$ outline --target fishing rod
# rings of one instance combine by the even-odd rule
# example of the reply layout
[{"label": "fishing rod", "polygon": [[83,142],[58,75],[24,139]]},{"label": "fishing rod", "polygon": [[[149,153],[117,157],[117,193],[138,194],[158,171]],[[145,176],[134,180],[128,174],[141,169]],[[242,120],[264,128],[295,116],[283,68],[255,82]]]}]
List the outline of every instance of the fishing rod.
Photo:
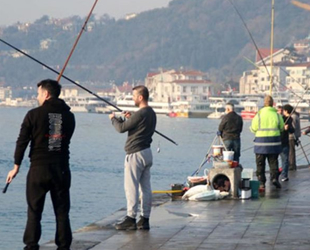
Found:
[{"label": "fishing rod", "polygon": [[[255,41],[242,16],[236,7],[233,3],[232,0],[228,0],[231,4],[241,20],[250,37],[263,64],[269,76],[270,78],[271,76],[269,72],[266,64],[261,54]],[[296,96],[300,98],[300,99],[297,103],[293,109],[293,111],[295,111],[300,102],[303,100],[303,96],[305,95],[309,88],[309,86],[308,86],[301,97],[295,93],[295,92],[291,90],[292,93],[296,95]],[[280,67],[280,70],[284,71],[289,77],[291,75]],[[280,83],[282,82],[278,81],[279,84],[286,87],[285,85],[284,85]],[[289,117],[288,117],[286,121],[287,121],[293,112],[292,111]]]},{"label": "fishing rod", "polygon": [[[279,67],[281,71],[283,71],[286,75],[290,77],[302,87],[303,87],[299,82],[286,71],[281,67]],[[253,61],[248,58],[244,56],[244,59],[247,61],[259,70],[261,68],[253,62]],[[291,89],[290,88],[290,92],[300,99],[303,100],[303,96],[298,95],[298,94]],[[284,84],[280,81],[276,81],[278,84],[286,88],[286,85]]]},{"label": "fishing rod", "polygon": [[[227,0],[229,1],[236,12],[243,24],[251,39],[252,43],[253,43],[261,61],[262,61],[263,65],[266,70],[267,73],[270,78],[271,76],[271,75],[268,69],[264,59],[261,54],[260,50],[259,50],[257,45],[252,34],[247,26],[247,25],[244,20],[242,16],[235,5],[233,4],[232,0]],[[290,74],[281,67],[280,66],[280,70],[284,72],[287,76],[290,76]],[[302,99],[304,97],[301,97],[294,92],[295,91],[290,90],[293,94]],[[279,84],[286,87],[285,85],[284,85],[280,83],[282,82],[278,81]],[[299,85],[300,85],[298,81],[296,81]],[[246,58],[246,60],[247,60],[249,61],[250,60]],[[256,67],[258,67],[257,65]]]},{"label": "fishing rod", "polygon": [[[87,92],[92,95],[106,103],[116,109],[117,111],[122,112],[124,111],[115,105],[107,100],[101,97],[95,93],[85,87],[74,81],[68,77],[64,75],[60,76],[65,79],[79,87]],[[23,51],[14,46],[0,38],[0,42],[1,42],[12,48],[22,54],[41,65],[55,73],[59,75],[60,73],[44,63],[35,58]],[[156,130],[154,132],[176,145],[178,145],[176,142],[163,134]]]},{"label": "fishing rod", "polygon": [[303,3],[298,1],[292,0],[294,1],[291,1],[292,4],[303,9],[308,10],[310,11],[310,5],[308,4]]},{"label": "fishing rod", "polygon": [[[62,76],[69,61],[72,55],[79,40],[83,32],[84,31],[90,17],[98,1],[99,0],[96,0],[86,20],[83,25],[81,30],[73,46],[67,59],[66,60],[64,65],[58,76],[57,81],[59,82]],[[6,193],[8,187],[10,183],[6,183],[6,185],[3,190],[3,191],[1,192]]]},{"label": "fishing rod", "polygon": [[66,61],[63,67],[58,76],[57,81],[59,82],[63,74],[70,59],[76,47],[83,32],[84,31],[87,24],[97,3],[99,1],[97,0],[96,0],[93,5],[92,8],[89,13],[83,25],[79,34],[78,35],[77,39],[76,39],[74,44]]},{"label": "fishing rod", "polygon": [[[263,64],[270,78],[271,78],[271,74],[269,72],[266,64],[261,54],[255,41],[242,16],[236,7],[233,3],[232,0],[229,0],[229,1],[238,15],[242,22],[250,37]],[[286,118],[285,125],[286,123],[296,109],[299,104],[303,99],[303,97],[306,93],[309,88],[309,86],[308,85],[306,89],[301,97],[297,95],[292,90],[292,94],[293,93],[301,99],[297,102],[297,103],[293,109],[293,110],[287,119]],[[309,161],[303,148],[301,144],[301,146],[302,150],[306,158],[308,163],[309,163]],[[288,76],[291,74],[287,73],[284,69],[284,71]],[[270,90],[271,92],[272,85],[271,83]],[[281,67],[280,66],[280,70],[283,70]],[[278,83],[282,85],[280,81]]]},{"label": "fishing rod", "polygon": [[247,25],[244,20],[242,16],[236,7],[231,0],[229,0],[229,1],[233,7],[237,14],[241,20],[251,39],[260,58],[269,76],[270,76],[270,74],[263,58],[259,49],[258,48],[258,47],[252,35],[252,34],[248,28]]},{"label": "fishing rod", "polygon": [[6,183],[5,187],[3,189],[2,193],[6,193],[7,190],[10,183]]}]

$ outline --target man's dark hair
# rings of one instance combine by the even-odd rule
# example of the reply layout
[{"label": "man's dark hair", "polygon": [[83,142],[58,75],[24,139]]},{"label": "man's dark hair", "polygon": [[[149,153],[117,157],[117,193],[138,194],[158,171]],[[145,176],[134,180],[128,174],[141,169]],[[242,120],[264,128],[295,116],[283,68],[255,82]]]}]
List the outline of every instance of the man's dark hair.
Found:
[{"label": "man's dark hair", "polygon": [[135,90],[137,91],[139,95],[143,96],[143,99],[146,101],[148,101],[149,96],[149,92],[147,88],[145,86],[141,85],[135,87],[131,90]]},{"label": "man's dark hair", "polygon": [[56,80],[46,79],[47,80],[43,80],[37,84],[37,87],[40,87],[41,85],[41,88],[47,90],[51,97],[56,98],[58,98],[60,94],[61,90],[61,85]]},{"label": "man's dark hair", "polygon": [[283,106],[283,110],[287,111],[289,115],[290,114],[291,114],[293,110],[293,107],[289,104],[287,104]]}]

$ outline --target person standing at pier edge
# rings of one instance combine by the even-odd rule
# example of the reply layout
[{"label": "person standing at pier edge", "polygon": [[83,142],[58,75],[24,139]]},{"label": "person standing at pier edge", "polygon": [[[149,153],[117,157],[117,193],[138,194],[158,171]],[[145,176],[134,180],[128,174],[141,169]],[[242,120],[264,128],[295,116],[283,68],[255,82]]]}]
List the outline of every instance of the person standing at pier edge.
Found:
[{"label": "person standing at pier edge", "polygon": [[27,177],[26,191],[26,195],[28,207],[28,217],[23,239],[25,246],[24,250],[35,250],[39,249],[39,242],[41,235],[41,219],[46,195],[48,191],[50,193],[56,219],[56,227],[55,242],[59,250],[69,250],[72,242],[72,235],[69,217],[70,203],[70,195],[69,191],[71,183],[71,176],[69,166],[69,144],[75,128],[75,120],[74,116],[70,111],[70,107],[62,100],[58,98],[61,90],[61,86],[57,81],[48,79],[42,81],[37,84],[37,99],[40,106],[29,111],[24,118],[16,144],[14,159],[14,168],[8,173],[7,180],[9,184],[18,173],[27,145],[31,142],[29,155],[31,163]]},{"label": "person standing at pier edge", "polygon": [[273,106],[273,98],[267,94],[264,99],[264,107],[260,109],[253,119],[250,128],[251,132],[255,133],[254,146],[254,152],[256,155],[256,161],[257,169],[256,173],[257,177],[260,182],[260,188],[263,189],[265,188],[266,178],[265,173],[266,159],[268,160],[270,171],[270,179],[273,185],[277,188],[281,188],[281,185],[278,180],[279,175],[278,162],[278,157],[282,150],[281,143],[281,133],[284,128],[284,122],[281,116]]},{"label": "person standing at pier edge", "polygon": [[[128,112],[125,112],[126,121],[116,118],[114,113],[109,115],[113,125],[117,131],[121,133],[128,132],[128,137],[125,146],[126,156],[124,166],[124,186],[127,203],[127,215],[122,222],[116,223],[115,228],[118,230],[129,230],[142,229],[147,230],[150,228],[149,221],[152,203],[152,195],[150,179],[150,167],[151,169],[153,159],[152,152],[150,148],[156,125],[156,115],[152,108],[148,104],[149,93],[147,88],[144,86],[137,86],[133,88],[133,99],[139,110],[132,114]],[[136,224],[136,218],[139,200],[139,186],[142,194],[140,219]]]},{"label": "person standing at pier edge", "polygon": [[284,129],[281,134],[281,137],[282,151],[280,155],[282,164],[282,171],[281,173],[282,177],[281,181],[287,181],[289,180],[288,176],[289,164],[289,153],[290,149],[289,144],[289,133],[294,133],[294,128],[292,125],[292,119],[289,114],[288,111],[289,110],[291,106],[288,104],[282,107],[282,112],[284,123]]},{"label": "person standing at pier edge", "polygon": [[301,136],[300,121],[299,113],[293,110],[295,109],[290,105],[286,105],[288,114],[291,116],[292,120],[292,125],[294,128],[294,133],[289,133],[289,170],[293,171],[297,170],[296,161],[296,150],[295,148],[298,144],[299,137]]},{"label": "person standing at pier edge", "polygon": [[222,137],[224,143],[227,150],[231,150],[234,151],[234,161],[235,161],[239,162],[241,145],[240,135],[242,131],[243,127],[243,121],[241,116],[237,114],[234,110],[234,105],[231,103],[227,103],[225,107],[225,111],[226,115],[223,117],[219,125],[218,131]]}]

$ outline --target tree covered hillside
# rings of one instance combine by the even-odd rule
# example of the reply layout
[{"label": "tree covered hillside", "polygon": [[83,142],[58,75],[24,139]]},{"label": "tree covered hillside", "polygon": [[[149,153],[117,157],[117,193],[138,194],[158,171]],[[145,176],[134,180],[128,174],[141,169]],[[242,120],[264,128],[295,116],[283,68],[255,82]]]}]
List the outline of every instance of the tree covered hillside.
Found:
[{"label": "tree covered hillside", "polygon": [[[96,19],[91,31],[84,32],[65,72],[68,77],[81,82],[89,81],[102,82],[114,81],[119,84],[124,81],[143,80],[148,72],[162,68],[166,69],[179,68],[195,69],[208,72],[212,80],[219,82],[234,79],[238,80],[244,70],[254,67],[243,58],[249,58],[254,61],[255,55],[255,48],[240,18],[232,6],[232,1],[242,16],[258,47],[270,47],[271,5],[271,0],[173,0],[168,7],[144,12],[129,20],[116,20],[106,15]],[[78,17],[71,17],[73,24],[70,30],[64,30],[62,26],[48,23],[49,18],[44,16],[28,28],[27,32],[18,30],[14,25],[4,29],[0,37],[21,49],[27,50],[31,55],[60,71],[85,20]],[[278,48],[291,45],[295,40],[305,38],[309,33],[310,13],[291,4],[289,0],[276,0],[275,5],[275,28],[274,47]],[[14,86],[19,86],[35,82],[46,77],[57,78],[55,74],[49,72],[27,58],[13,58],[6,53],[11,49],[1,43],[0,48],[0,77],[4,77],[7,84]],[[40,42],[46,39],[51,39],[48,49],[40,50]]]}]

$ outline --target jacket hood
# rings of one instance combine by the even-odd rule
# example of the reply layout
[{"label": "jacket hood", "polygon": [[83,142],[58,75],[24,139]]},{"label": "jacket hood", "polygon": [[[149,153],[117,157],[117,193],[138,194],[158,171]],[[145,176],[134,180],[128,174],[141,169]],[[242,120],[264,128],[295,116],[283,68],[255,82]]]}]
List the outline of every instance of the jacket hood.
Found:
[{"label": "jacket hood", "polygon": [[57,110],[61,109],[64,110],[69,111],[71,109],[64,101],[64,100],[57,98],[51,98],[47,100],[46,100],[43,105],[48,107],[52,109],[53,111],[54,109]]}]

